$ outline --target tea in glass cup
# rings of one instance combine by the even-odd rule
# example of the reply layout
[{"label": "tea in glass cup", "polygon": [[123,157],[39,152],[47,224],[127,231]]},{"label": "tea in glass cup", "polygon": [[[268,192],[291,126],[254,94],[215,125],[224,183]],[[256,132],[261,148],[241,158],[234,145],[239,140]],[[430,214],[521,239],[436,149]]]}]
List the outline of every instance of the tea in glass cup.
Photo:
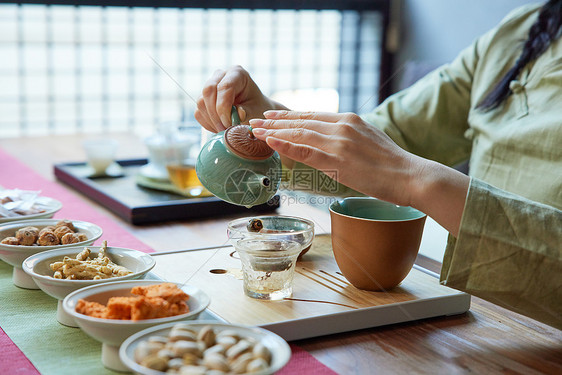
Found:
[{"label": "tea in glass cup", "polygon": [[197,176],[194,165],[190,163],[180,163],[176,164],[170,164],[166,165],[166,167],[170,181],[178,188],[184,192],[186,192],[193,196],[201,195],[206,192],[205,188],[201,184]]},{"label": "tea in glass cup", "polygon": [[252,239],[245,239],[239,241],[235,244],[235,248],[239,255],[242,263],[244,293],[248,296],[256,299],[273,300],[279,300],[292,295],[294,273],[296,261],[301,249],[301,245],[295,241]]}]

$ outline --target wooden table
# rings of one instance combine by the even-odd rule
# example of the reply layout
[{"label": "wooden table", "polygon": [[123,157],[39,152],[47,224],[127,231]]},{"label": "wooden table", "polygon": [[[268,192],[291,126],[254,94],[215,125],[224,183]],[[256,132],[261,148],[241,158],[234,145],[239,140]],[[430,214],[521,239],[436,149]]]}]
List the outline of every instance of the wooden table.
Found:
[{"label": "wooden table", "polygon": [[[453,374],[464,373],[487,374],[497,373],[508,374],[562,374],[562,331],[550,327],[477,298],[473,297],[470,312],[461,315],[437,318],[304,340],[295,342],[336,372],[343,374]],[[122,222],[137,237],[151,247],[163,251],[222,245],[224,239],[216,233],[225,233],[226,223],[233,217],[224,217],[214,219],[135,226]],[[58,136],[11,139],[0,139],[0,147],[23,162],[48,179],[55,181],[52,171],[52,164],[84,160],[85,155],[80,144],[85,135]],[[305,216],[314,220],[320,232],[329,232],[329,217],[326,211],[304,205],[284,205],[277,211],[282,214]],[[146,152],[139,140],[127,134],[111,134],[121,145],[117,159],[146,157]],[[437,273],[441,264],[420,255],[417,263]],[[104,208],[91,203],[117,220],[121,220]]]}]

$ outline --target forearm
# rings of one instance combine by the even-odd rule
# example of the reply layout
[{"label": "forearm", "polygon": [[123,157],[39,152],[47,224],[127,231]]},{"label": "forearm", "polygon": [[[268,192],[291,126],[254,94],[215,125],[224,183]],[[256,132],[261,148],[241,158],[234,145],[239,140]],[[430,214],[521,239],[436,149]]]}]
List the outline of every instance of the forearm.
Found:
[{"label": "forearm", "polygon": [[411,206],[416,208],[429,215],[454,236],[458,236],[460,226],[466,199],[470,182],[470,178],[462,173],[436,162],[414,156],[412,163],[411,177],[406,188],[411,192],[410,196]]}]

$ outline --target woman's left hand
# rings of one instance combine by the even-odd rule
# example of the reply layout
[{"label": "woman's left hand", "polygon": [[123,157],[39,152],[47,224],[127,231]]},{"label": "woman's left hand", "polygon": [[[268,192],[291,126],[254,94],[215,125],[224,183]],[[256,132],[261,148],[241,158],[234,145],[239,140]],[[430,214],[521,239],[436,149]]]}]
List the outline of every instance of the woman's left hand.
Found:
[{"label": "woman's left hand", "polygon": [[455,235],[458,231],[470,179],[461,173],[435,162],[419,157],[404,150],[395,143],[384,133],[375,127],[364,122],[358,115],[351,113],[327,113],[284,111],[266,111],[265,120],[259,119],[250,120],[254,135],[259,139],[265,140],[269,146],[283,156],[305,164],[322,171],[339,182],[361,193],[400,205],[414,207],[430,215],[448,230]]}]

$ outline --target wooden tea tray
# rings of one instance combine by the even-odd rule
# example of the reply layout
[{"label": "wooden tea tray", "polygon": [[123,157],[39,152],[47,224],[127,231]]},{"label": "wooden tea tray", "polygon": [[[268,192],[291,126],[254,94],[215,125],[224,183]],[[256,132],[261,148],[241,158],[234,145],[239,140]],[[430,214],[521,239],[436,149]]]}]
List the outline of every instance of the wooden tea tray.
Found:
[{"label": "wooden tea tray", "polygon": [[211,303],[209,307],[210,313],[220,319],[231,323],[262,326],[278,334],[287,340],[294,340],[439,316],[459,314],[468,310],[470,305],[470,295],[439,285],[437,277],[415,267],[398,287],[386,292],[370,292],[356,289],[340,273],[332,252],[330,235],[318,235],[314,240],[312,248],[297,264],[294,282],[293,295],[290,300],[274,301],[263,301],[250,298],[243,294],[241,266],[233,247],[229,246],[164,254],[155,253],[156,265],[153,272],[164,280],[195,285],[210,295]]}]

